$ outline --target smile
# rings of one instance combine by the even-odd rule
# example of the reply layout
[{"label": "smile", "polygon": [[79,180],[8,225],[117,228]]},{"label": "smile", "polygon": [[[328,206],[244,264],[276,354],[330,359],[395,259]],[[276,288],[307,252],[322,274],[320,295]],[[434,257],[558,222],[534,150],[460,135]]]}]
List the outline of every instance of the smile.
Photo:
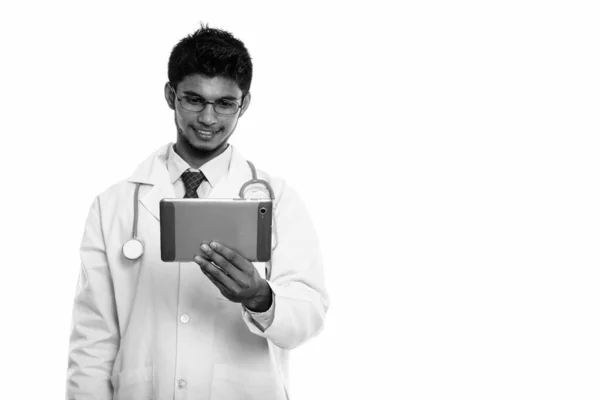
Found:
[{"label": "smile", "polygon": [[220,129],[218,130],[213,131],[203,130],[194,129],[194,130],[197,134],[197,135],[202,137],[209,138],[215,136],[219,131],[220,133]]}]

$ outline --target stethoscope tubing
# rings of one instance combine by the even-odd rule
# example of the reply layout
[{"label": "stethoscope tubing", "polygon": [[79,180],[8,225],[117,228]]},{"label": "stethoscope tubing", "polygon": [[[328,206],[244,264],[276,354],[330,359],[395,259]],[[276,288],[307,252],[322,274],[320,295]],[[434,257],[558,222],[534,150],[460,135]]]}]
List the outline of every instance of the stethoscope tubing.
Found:
[{"label": "stethoscope tubing", "polygon": [[132,236],[133,239],[137,239],[138,221],[138,213],[139,215],[138,208],[139,192],[141,184],[141,183],[137,182],[134,194],[134,218]]}]

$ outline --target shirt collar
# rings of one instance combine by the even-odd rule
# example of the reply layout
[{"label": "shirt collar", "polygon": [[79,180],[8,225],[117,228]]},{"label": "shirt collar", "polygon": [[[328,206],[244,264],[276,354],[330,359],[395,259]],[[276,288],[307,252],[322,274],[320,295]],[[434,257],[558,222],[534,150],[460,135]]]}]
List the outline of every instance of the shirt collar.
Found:
[{"label": "shirt collar", "polygon": [[[221,154],[202,165],[199,169],[204,175],[209,184],[213,187],[217,184],[219,180],[225,176],[228,170],[232,155],[232,147],[228,144],[226,149]],[[170,145],[167,163],[167,167],[172,185],[181,177],[181,174],[187,170],[198,171],[198,169],[191,168],[187,162],[179,155],[174,150],[174,145]]]}]

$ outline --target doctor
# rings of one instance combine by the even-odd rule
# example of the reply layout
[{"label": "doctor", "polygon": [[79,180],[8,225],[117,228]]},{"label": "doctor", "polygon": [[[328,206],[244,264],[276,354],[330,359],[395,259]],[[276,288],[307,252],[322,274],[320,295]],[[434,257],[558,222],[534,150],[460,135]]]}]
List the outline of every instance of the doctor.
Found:
[{"label": "doctor", "polygon": [[[318,242],[307,211],[297,193],[282,180],[258,170],[258,177],[271,185],[275,199],[274,223],[277,234],[272,242],[272,257],[269,263],[251,263],[220,242],[203,249],[193,263],[164,263],[160,257],[159,201],[163,198],[182,197],[239,198],[240,187],[253,176],[246,160],[228,142],[240,118],[249,108],[252,61],[244,44],[227,32],[203,26],[199,30],[180,41],[173,49],[168,64],[168,82],[163,89],[167,104],[173,111],[177,135],[176,142],[167,144],[148,157],[129,178],[112,186],[94,200],[88,215],[81,246],[81,269],[74,302],[72,332],[70,340],[67,391],[67,399],[123,399],[132,400],[171,399],[218,400],[241,399],[279,400],[289,398],[288,356],[290,351],[322,331],[329,300],[324,285],[322,263]],[[135,218],[138,238],[143,244],[144,250],[140,257],[125,257],[122,245],[131,239]],[[137,212],[132,206],[139,186]]]}]

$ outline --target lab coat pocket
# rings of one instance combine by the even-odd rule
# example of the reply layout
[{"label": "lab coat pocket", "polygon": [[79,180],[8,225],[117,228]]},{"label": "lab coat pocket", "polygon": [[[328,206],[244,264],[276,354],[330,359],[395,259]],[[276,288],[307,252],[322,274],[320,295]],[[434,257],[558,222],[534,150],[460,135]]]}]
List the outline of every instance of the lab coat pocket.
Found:
[{"label": "lab coat pocket", "polygon": [[269,371],[243,369],[229,364],[215,364],[213,379],[211,390],[210,400],[286,400],[287,398],[285,390],[278,375]]},{"label": "lab coat pocket", "polygon": [[114,392],[113,400],[154,400],[153,375],[153,367],[146,367],[133,370],[125,370],[111,377],[111,381],[113,386]]}]

